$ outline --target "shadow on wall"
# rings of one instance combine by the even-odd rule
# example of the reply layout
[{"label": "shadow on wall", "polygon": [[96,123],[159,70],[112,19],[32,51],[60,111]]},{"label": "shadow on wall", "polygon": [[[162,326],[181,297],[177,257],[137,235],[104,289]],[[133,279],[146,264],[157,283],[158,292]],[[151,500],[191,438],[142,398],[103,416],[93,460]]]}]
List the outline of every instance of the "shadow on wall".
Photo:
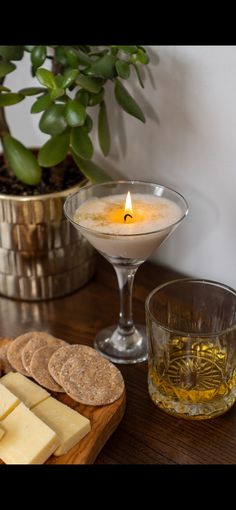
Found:
[{"label": "shadow on wall", "polygon": [[193,105],[195,108],[195,98],[193,92],[192,82],[193,62],[182,58],[174,53],[175,48],[162,48],[159,73],[154,77],[157,84],[158,101],[160,106],[161,132],[163,128],[167,139],[166,140],[169,144],[169,150],[173,150],[177,147],[184,148],[189,137],[193,135],[199,134],[197,128],[194,118]]},{"label": "shadow on wall", "polygon": [[[121,81],[134,98],[135,98],[145,114],[146,120],[146,127],[138,120],[133,118],[121,109],[116,100],[114,94],[114,87],[111,83],[107,88],[107,101],[109,104],[109,113],[108,111],[110,129],[112,140],[111,150],[109,156],[109,163],[107,163],[97,155],[97,160],[103,161],[103,166],[109,170],[111,167],[110,160],[114,161],[114,165],[119,162],[121,158],[125,158],[132,143],[132,138],[127,133],[128,126],[130,122],[136,123],[135,128],[137,125],[137,135],[139,136],[139,130],[144,131],[147,126],[150,119],[154,121],[158,126],[159,120],[155,107],[147,98],[149,95],[148,91],[151,87],[155,90],[155,80],[150,69],[146,67],[145,72],[141,68],[140,73],[145,86],[144,91],[138,83],[136,75],[133,69],[131,71],[133,75],[133,85],[127,84],[125,80]],[[154,57],[151,58],[152,62],[159,62],[157,55],[153,52]],[[116,167],[111,169],[116,172]]]},{"label": "shadow on wall", "polygon": [[[167,259],[169,265],[175,269],[175,262],[176,256],[181,263],[181,270],[184,271],[185,260],[188,264],[188,272],[190,276],[195,276],[197,271],[195,257],[199,253],[199,267],[201,266],[202,258],[204,258],[204,245],[211,241],[211,238],[215,233],[219,226],[220,218],[220,208],[217,202],[210,199],[209,196],[200,191],[196,188],[192,187],[188,187],[188,196],[185,197],[189,204],[189,212],[187,217],[162,247],[157,251],[152,260],[157,260],[164,264]],[[193,224],[194,226],[194,236],[193,233]],[[210,259],[208,264],[211,264]],[[193,261],[192,266],[190,261]]]},{"label": "shadow on wall", "polygon": [[111,152],[107,161],[101,155],[100,162],[108,169],[125,165],[128,159],[129,165],[126,172],[136,178],[164,182],[166,174],[174,187],[179,180],[178,171],[176,167],[176,162],[180,165],[191,161],[191,152],[193,145],[201,147],[204,142],[202,132],[195,118],[199,98],[195,97],[195,93],[191,84],[193,80],[194,64],[191,60],[178,54],[174,48],[162,47],[156,49],[160,55],[160,63],[156,52],[148,48],[151,60],[151,66],[145,69],[145,87],[143,91],[138,83],[135,75],[133,75],[133,82],[129,89],[131,93],[145,113],[147,123],[144,125],[121,110],[114,97],[113,86],[109,87],[107,94],[109,105],[109,120],[112,137],[112,143]]}]

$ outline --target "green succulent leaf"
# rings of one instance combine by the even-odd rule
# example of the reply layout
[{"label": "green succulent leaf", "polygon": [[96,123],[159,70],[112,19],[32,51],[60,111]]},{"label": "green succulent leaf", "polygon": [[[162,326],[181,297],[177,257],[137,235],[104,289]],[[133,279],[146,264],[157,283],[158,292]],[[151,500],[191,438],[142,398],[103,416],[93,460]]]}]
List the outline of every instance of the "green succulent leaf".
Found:
[{"label": "green succulent leaf", "polygon": [[86,90],[93,93],[98,93],[100,90],[102,86],[102,84],[100,80],[98,79],[83,75],[84,74],[79,74],[79,75],[76,80],[76,83],[82,87]]},{"label": "green succulent leaf", "polygon": [[103,101],[100,106],[100,108],[98,118],[98,133],[99,143],[104,156],[107,156],[109,152],[110,148],[110,144],[111,144],[109,127],[107,114],[105,102]]},{"label": "green succulent leaf", "polygon": [[31,65],[31,68],[30,69],[32,77],[35,77],[36,75],[37,68],[33,68],[35,67]]},{"label": "green succulent leaf", "polygon": [[146,48],[144,46],[140,45],[138,45],[138,49],[140,49],[144,51],[145,52],[146,52]]},{"label": "green succulent leaf", "polygon": [[45,86],[52,89],[55,88],[57,88],[55,77],[52,72],[44,68],[39,68],[41,69],[37,69],[36,75],[40,83]]},{"label": "green succulent leaf", "polygon": [[118,79],[116,79],[115,84],[115,96],[118,103],[124,111],[135,117],[141,121],[145,123],[145,117],[140,107],[139,106],[123,85]]},{"label": "green succulent leaf", "polygon": [[[41,131],[48,134],[50,138],[40,149],[37,162],[32,153],[10,135],[5,135],[4,149],[12,143],[15,144],[15,155],[18,151],[20,163],[26,161],[24,165],[17,165],[17,155],[12,165],[9,158],[9,165],[23,182],[39,182],[41,175],[39,163],[44,167],[54,166],[62,161],[70,150],[76,163],[84,174],[94,182],[103,182],[111,179],[98,165],[89,160],[93,157],[93,145],[90,133],[93,128],[93,120],[88,114],[89,108],[99,105],[97,129],[99,144],[104,157],[109,153],[111,141],[107,110],[104,100],[105,90],[109,79],[113,82],[116,101],[124,111],[143,122],[145,118],[143,111],[127,89],[124,80],[128,80],[133,66],[140,84],[143,88],[142,72],[143,66],[149,63],[149,57],[145,48],[139,45],[135,46],[118,46],[54,45],[44,46],[36,45],[34,46],[0,46],[0,107],[5,107],[16,104],[28,96],[35,96],[31,109],[31,113],[41,113],[41,118],[39,124]],[[37,77],[39,86],[27,87],[23,88],[17,92],[13,92],[2,83],[5,76],[16,69],[14,61],[22,59],[25,51],[29,52],[32,75]],[[51,59],[54,64],[51,71],[46,69],[45,59]],[[35,171],[29,171],[28,181],[26,176],[27,160]],[[49,48],[50,53],[46,55]]]},{"label": "green succulent leaf", "polygon": [[5,59],[8,60],[21,60],[23,56],[24,51],[24,47],[22,46],[0,46],[0,56]]},{"label": "green succulent leaf", "polygon": [[24,99],[24,95],[23,95],[19,93],[0,93],[0,107],[13,105],[18,103]]},{"label": "green succulent leaf", "polygon": [[64,49],[66,57],[68,63],[72,68],[76,68],[78,65],[79,61],[78,57],[78,53],[76,49],[72,47],[65,47]]},{"label": "green succulent leaf", "polygon": [[63,77],[63,76],[59,74],[60,75],[55,76],[55,87],[60,88],[62,87]]},{"label": "green succulent leaf", "polygon": [[78,69],[66,69],[62,78],[61,83],[61,87],[66,88],[71,86],[74,82],[77,77],[79,72]]},{"label": "green succulent leaf", "polygon": [[115,63],[116,59],[113,55],[109,54],[107,54],[98,59],[86,70],[87,74],[94,76],[103,78],[108,79],[112,79],[115,75]]},{"label": "green succulent leaf", "polygon": [[78,63],[81,65],[88,66],[86,65],[91,64],[91,60],[89,56],[83,51],[80,49],[78,49],[77,54],[78,59]]},{"label": "green succulent leaf", "polygon": [[88,131],[86,132],[91,132],[93,128],[93,121],[91,117],[87,114],[84,124],[84,128]]},{"label": "green succulent leaf", "polygon": [[20,90],[19,89],[19,93],[23,94],[25,96],[30,96],[39,94],[46,91],[46,89],[41,87],[31,87],[27,88],[24,88]]},{"label": "green succulent leaf", "polygon": [[40,66],[44,63],[46,56],[46,46],[35,46],[32,51],[31,54],[31,59],[32,65],[36,68]]},{"label": "green succulent leaf", "polygon": [[118,59],[115,64],[116,70],[118,74],[121,78],[125,79],[129,78],[130,74],[130,68],[129,63],[123,60]]},{"label": "green succulent leaf", "polygon": [[133,66],[137,75],[138,80],[140,85],[141,85],[142,88],[144,88],[144,84],[142,80],[141,74],[138,66],[136,63],[134,63],[130,65],[134,65]]},{"label": "green succulent leaf", "polygon": [[107,48],[108,49],[98,50],[93,50],[89,52],[89,56],[96,56],[101,57],[107,54],[108,52],[109,54],[109,49]]},{"label": "green succulent leaf", "polygon": [[80,89],[76,94],[75,99],[79,102],[84,106],[88,106],[89,98],[89,94],[86,90]]},{"label": "green succulent leaf", "polygon": [[93,183],[100,183],[110,181],[112,180],[110,176],[99,166],[93,162],[85,159],[80,158],[72,149],[72,155],[75,162],[79,168],[83,173],[87,179],[88,179]]},{"label": "green succulent leaf", "polygon": [[55,50],[55,55],[56,59],[60,64],[64,66],[68,64],[65,51],[65,48],[62,46],[57,46]]},{"label": "green succulent leaf", "polygon": [[35,46],[31,45],[26,45],[25,47],[24,45],[24,50],[30,53],[31,53],[33,49]]},{"label": "green succulent leaf", "polygon": [[0,61],[0,78],[2,78],[6,75],[10,73],[16,69],[16,65],[11,62],[5,61],[1,60],[3,61]]},{"label": "green succulent leaf", "polygon": [[84,106],[76,101],[77,100],[69,100],[67,104],[66,103],[65,113],[65,117],[68,124],[70,126],[74,127],[81,126],[84,124],[86,116],[86,110]]},{"label": "green succulent leaf", "polygon": [[86,54],[88,54],[90,51],[91,47],[87,45],[80,45],[78,46],[77,47],[77,48],[84,52]]},{"label": "green succulent leaf", "polygon": [[50,167],[58,164],[65,159],[68,152],[69,147],[70,135],[69,131],[65,131],[64,133],[54,136],[42,146],[40,150],[39,149],[38,160],[39,164],[43,167]]},{"label": "green succulent leaf", "polygon": [[[66,104],[68,100],[68,96],[65,94],[62,96],[61,94],[60,97],[57,98],[57,102],[60,103],[58,102]],[[50,97],[52,94],[52,90],[50,93]]]},{"label": "green succulent leaf", "polygon": [[63,96],[64,94],[64,90],[63,88],[57,87],[58,88],[51,89],[50,94],[51,100],[54,101],[54,100],[59,98]]},{"label": "green succulent leaf", "polygon": [[137,53],[138,48],[137,46],[133,46],[129,45],[127,46],[115,46],[119,49],[126,53],[131,54]]},{"label": "green succulent leaf", "polygon": [[93,146],[88,134],[87,130],[83,127],[76,127],[71,129],[71,136],[70,143],[73,150],[77,155],[84,159],[91,159],[91,158],[93,154]]},{"label": "green succulent leaf", "polygon": [[25,183],[29,185],[37,185],[41,180],[41,176],[42,172],[40,167],[33,153],[29,150],[22,144],[8,134],[4,136],[3,143],[7,159],[12,170],[15,174],[18,179]]},{"label": "green succulent leaf", "polygon": [[39,123],[39,127],[42,132],[52,135],[57,135],[63,133],[67,127],[67,123],[65,117],[65,106],[61,104],[53,104],[43,113]]},{"label": "green succulent leaf", "polygon": [[111,46],[111,54],[115,56],[117,56],[117,54],[119,50],[120,49],[116,46]]},{"label": "green succulent leaf", "polygon": [[104,97],[105,91],[105,90],[102,86],[102,89],[96,94],[90,93],[89,97],[88,106],[94,106],[101,103]]},{"label": "green succulent leaf", "polygon": [[148,55],[145,50],[144,50],[140,48],[139,47],[137,54],[137,60],[141,63],[146,65],[148,64],[150,60]]},{"label": "green succulent leaf", "polygon": [[47,109],[52,103],[52,101],[49,94],[47,93],[46,93],[36,100],[34,104],[32,105],[31,109],[31,113],[38,113]]}]

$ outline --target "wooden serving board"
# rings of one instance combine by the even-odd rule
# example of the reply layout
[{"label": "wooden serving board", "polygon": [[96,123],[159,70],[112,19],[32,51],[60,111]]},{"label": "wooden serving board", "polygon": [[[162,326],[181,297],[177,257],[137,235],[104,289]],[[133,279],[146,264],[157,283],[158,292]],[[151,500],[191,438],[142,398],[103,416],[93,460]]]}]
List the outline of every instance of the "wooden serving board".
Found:
[{"label": "wooden serving board", "polygon": [[[52,396],[80,413],[89,419],[91,423],[91,431],[76,445],[66,454],[58,457],[53,455],[47,460],[46,464],[92,464],[107,441],[121,421],[125,411],[125,402],[126,404],[125,391],[122,395],[116,402],[105,406],[89,406],[76,402],[67,395],[63,393],[55,393],[51,392]],[[5,340],[0,338],[0,347],[6,343],[8,343]],[[0,459],[0,464],[4,464],[3,463]]]},{"label": "wooden serving board", "polygon": [[107,441],[119,424],[124,414],[125,408],[125,392],[117,401],[112,404],[104,406],[89,406],[77,403],[65,394],[58,393],[52,396],[74,409],[90,420],[91,424],[91,431],[76,445],[66,454],[58,457],[52,456],[48,459],[47,464],[92,464]]}]

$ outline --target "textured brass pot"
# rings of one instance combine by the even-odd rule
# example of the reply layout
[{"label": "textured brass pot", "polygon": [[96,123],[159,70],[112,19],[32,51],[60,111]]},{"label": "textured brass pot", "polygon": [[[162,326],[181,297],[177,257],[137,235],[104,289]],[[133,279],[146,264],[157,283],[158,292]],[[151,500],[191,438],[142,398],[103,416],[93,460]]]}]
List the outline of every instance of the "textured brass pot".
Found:
[{"label": "textured brass pot", "polygon": [[9,297],[24,300],[43,300],[61,296],[69,293],[83,286],[93,276],[95,265],[95,255],[92,247],[68,221],[65,217],[63,211],[63,205],[67,196],[87,182],[83,181],[79,185],[65,191],[30,197],[22,197],[0,194],[0,294]]}]

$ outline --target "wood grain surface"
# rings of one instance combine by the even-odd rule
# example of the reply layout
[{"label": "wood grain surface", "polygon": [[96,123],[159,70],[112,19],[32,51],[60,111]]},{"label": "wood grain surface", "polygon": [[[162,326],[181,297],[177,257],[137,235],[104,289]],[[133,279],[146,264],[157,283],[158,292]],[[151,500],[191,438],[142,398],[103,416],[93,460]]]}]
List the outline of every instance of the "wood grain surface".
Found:
[{"label": "wood grain surface", "polygon": [[[153,404],[147,392],[147,362],[135,365],[119,366],[125,380],[126,388],[126,411],[123,419],[95,460],[95,464],[236,464],[236,406],[218,418],[200,422],[178,419],[165,413]],[[94,278],[82,289],[66,297],[47,302],[35,303],[19,302],[0,297],[0,336],[16,336],[30,329],[44,330],[72,343],[78,342],[92,345],[96,333],[101,329],[117,321],[119,306],[119,298],[115,273],[110,264],[98,256],[97,270]],[[149,292],[160,283],[174,279],[180,275],[171,270],[147,262],[138,269],[134,284],[134,317],[137,323],[145,323],[144,303]]]}]

